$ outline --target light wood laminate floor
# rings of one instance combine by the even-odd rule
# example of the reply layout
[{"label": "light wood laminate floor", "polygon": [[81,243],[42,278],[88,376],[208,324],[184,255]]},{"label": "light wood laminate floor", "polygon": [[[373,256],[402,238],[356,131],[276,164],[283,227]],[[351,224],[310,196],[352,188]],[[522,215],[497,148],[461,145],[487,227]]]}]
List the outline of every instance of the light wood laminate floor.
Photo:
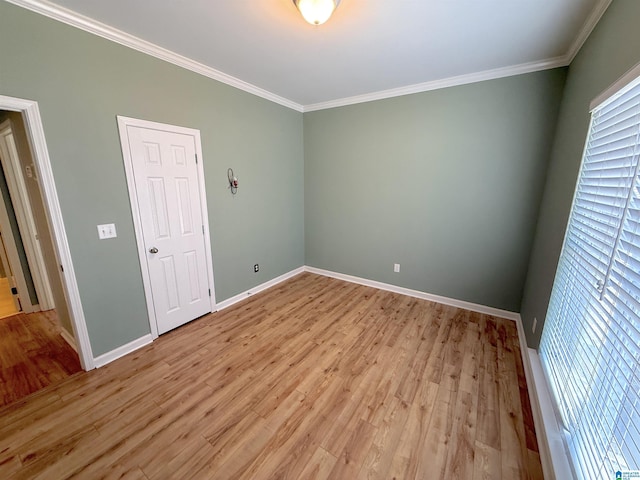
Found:
[{"label": "light wood laminate floor", "polygon": [[[22,313],[0,319],[0,407],[8,405],[41,389],[61,381],[82,370],[77,353],[72,348],[60,335],[61,328],[57,322],[55,309],[50,311],[27,314]],[[0,425],[4,424],[4,416],[0,416]],[[0,443],[3,441],[0,433]],[[0,473],[0,478],[4,478]]]},{"label": "light wood laminate floor", "polygon": [[541,479],[542,475],[514,322],[306,273],[225,310],[197,320],[163,336],[151,344],[96,371],[82,373],[0,411],[0,478],[30,479],[97,478],[158,479],[474,479]]}]

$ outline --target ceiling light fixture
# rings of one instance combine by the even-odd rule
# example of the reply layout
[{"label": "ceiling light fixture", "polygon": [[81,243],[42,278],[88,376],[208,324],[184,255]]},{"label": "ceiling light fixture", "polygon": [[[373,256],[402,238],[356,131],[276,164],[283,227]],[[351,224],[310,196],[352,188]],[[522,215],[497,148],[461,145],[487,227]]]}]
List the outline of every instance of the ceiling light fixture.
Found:
[{"label": "ceiling light fixture", "polygon": [[326,22],[331,16],[333,12],[340,2],[340,0],[293,0],[293,2],[307,22],[313,25],[320,25]]}]

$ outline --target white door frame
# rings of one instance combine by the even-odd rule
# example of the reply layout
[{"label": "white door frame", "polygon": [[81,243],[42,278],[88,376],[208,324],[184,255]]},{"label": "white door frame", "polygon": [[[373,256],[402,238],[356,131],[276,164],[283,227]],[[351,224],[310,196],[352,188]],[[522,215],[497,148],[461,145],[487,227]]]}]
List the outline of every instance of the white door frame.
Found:
[{"label": "white door frame", "polygon": [[38,104],[34,101],[0,95],[0,109],[19,112],[23,115],[37,175],[39,179],[46,213],[53,239],[56,259],[63,270],[61,277],[66,300],[68,304],[71,321],[77,343],[79,358],[83,369],[88,370],[95,368],[94,360],[72,260],[56,189]]},{"label": "white door frame", "polygon": [[0,124],[0,150],[3,154],[0,158],[7,182],[8,188],[29,267],[38,299],[40,310],[49,310],[55,307],[53,296],[47,274],[46,267],[26,185],[22,171],[22,166],[16,144],[13,123],[9,119]]},{"label": "white door frame", "polygon": [[8,263],[10,267],[11,273],[15,280],[22,311],[26,313],[31,313],[39,310],[38,305],[32,305],[20,259],[16,245],[16,241],[14,237],[4,199],[0,193],[0,228],[4,242]]},{"label": "white door frame", "polygon": [[198,177],[202,218],[204,229],[205,258],[209,283],[211,289],[210,306],[211,313],[216,310],[215,292],[209,223],[206,199],[202,150],[199,130],[121,116],[117,116],[118,125],[125,169],[138,252],[140,263],[148,314],[149,325],[153,339],[158,338],[158,331],[151,287],[151,281],[148,265],[148,257],[144,241],[141,218],[139,208],[133,168],[133,161],[130,150],[128,130],[128,126],[167,131],[193,136],[195,140],[195,148],[198,161],[196,163]]}]

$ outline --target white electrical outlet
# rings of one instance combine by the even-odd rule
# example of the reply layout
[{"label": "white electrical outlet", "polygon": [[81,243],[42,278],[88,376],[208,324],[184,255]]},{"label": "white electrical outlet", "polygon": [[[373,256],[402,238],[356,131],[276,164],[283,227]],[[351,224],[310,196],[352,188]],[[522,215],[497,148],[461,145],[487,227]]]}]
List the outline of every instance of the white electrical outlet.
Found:
[{"label": "white electrical outlet", "polygon": [[396,263],[395,265],[394,263],[394,271],[395,273],[399,273],[400,271],[400,264]]},{"label": "white electrical outlet", "polygon": [[532,332],[535,333],[537,325],[537,317],[534,317],[533,323],[532,326]]},{"label": "white electrical outlet", "polygon": [[99,239],[105,239],[118,237],[117,236],[115,224],[102,224],[104,225],[99,225],[97,226],[99,237]]}]

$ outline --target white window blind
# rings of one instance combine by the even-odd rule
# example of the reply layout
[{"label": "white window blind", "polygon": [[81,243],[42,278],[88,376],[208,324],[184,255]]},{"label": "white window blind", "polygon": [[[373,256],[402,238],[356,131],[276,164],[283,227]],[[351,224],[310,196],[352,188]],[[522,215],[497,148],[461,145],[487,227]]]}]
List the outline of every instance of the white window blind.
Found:
[{"label": "white window blind", "polygon": [[640,470],[640,170],[640,78],[594,110],[566,235],[557,271],[540,347],[540,357],[555,400],[576,476],[583,480],[614,479],[617,471]]}]

